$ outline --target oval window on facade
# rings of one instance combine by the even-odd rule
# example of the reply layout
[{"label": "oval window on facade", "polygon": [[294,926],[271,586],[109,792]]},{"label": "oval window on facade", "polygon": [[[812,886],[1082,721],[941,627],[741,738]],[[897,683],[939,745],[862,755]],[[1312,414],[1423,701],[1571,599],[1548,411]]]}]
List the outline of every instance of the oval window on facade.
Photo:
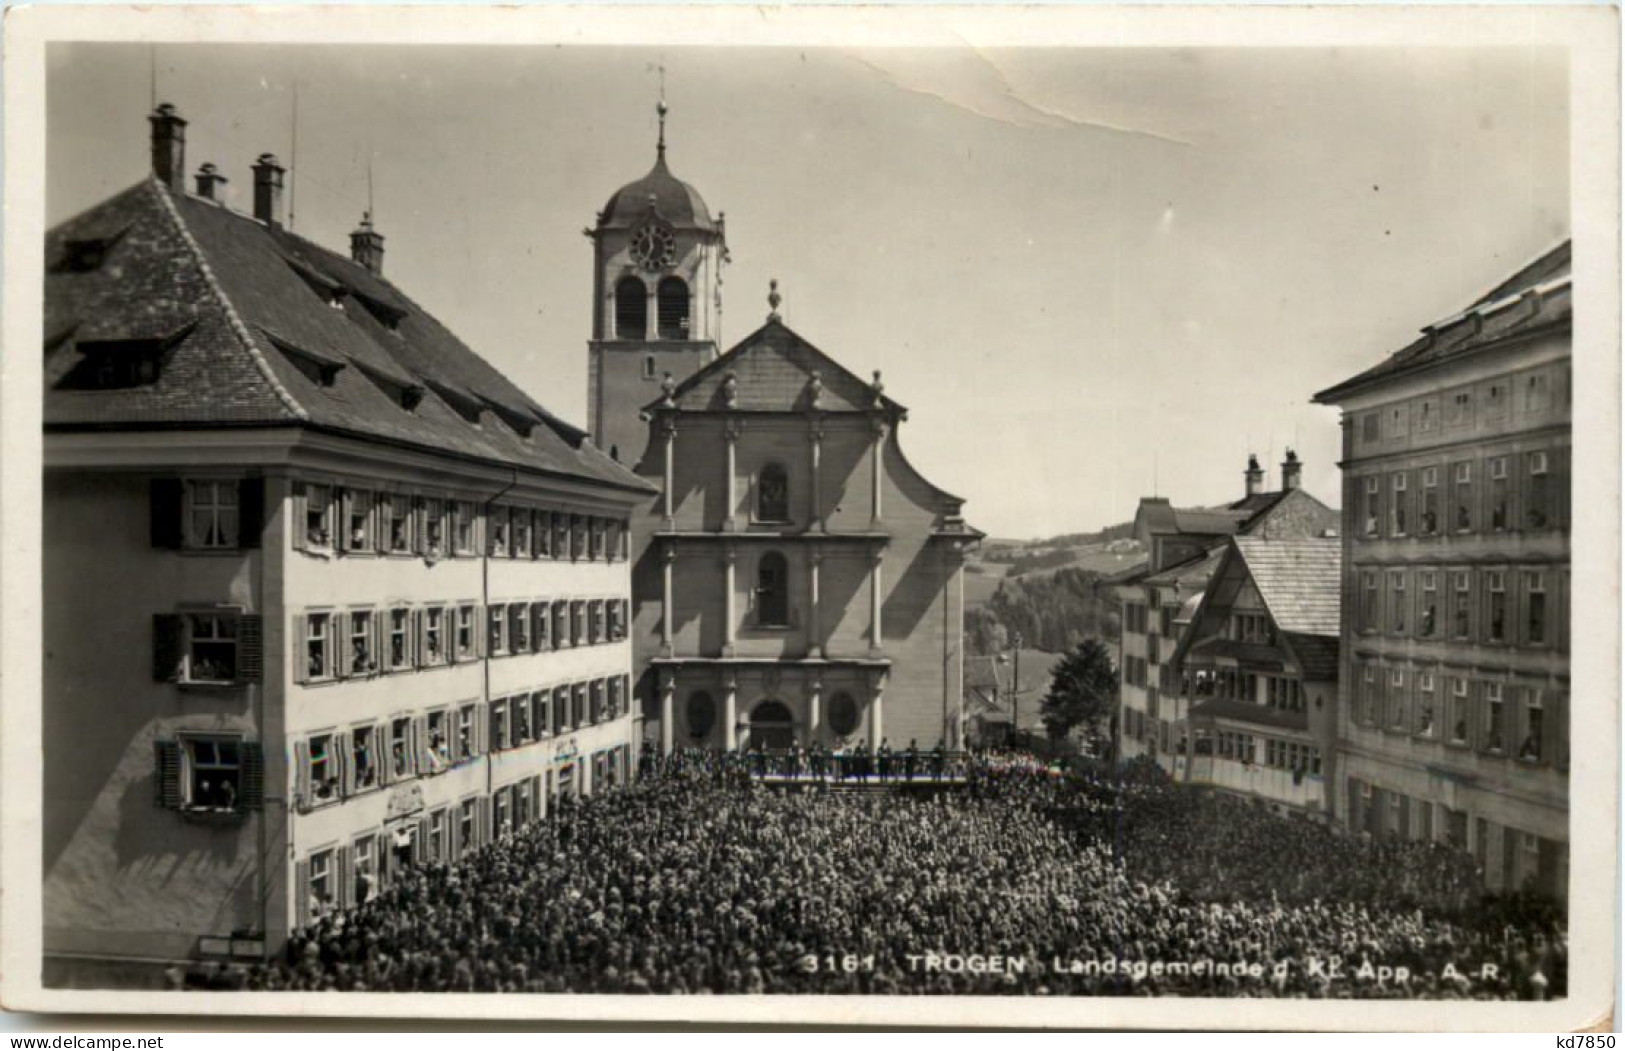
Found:
[{"label": "oval window on facade", "polygon": [[836,694],[831,700],[829,712],[829,724],[833,732],[840,736],[848,736],[856,730],[858,723],[858,707],[856,701],[849,693],[842,692]]},{"label": "oval window on facade", "polygon": [[715,722],[716,711],[714,701],[707,692],[697,691],[689,696],[687,703],[687,718],[690,737],[697,739],[702,739],[709,735]]}]

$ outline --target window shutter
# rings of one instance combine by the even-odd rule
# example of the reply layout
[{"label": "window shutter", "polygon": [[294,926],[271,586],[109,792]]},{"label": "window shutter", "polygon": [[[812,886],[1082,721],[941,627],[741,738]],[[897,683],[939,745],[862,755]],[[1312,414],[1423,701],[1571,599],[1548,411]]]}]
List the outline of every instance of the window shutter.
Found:
[{"label": "window shutter", "polygon": [[264,808],[264,766],[263,745],[258,742],[244,742],[241,746],[241,780],[242,790],[239,796],[239,805],[241,809],[257,811]]},{"label": "window shutter", "polygon": [[310,863],[307,858],[295,862],[294,871],[295,922],[298,928],[308,927],[312,920],[310,912],[311,893],[310,882]]},{"label": "window shutter", "polygon": [[339,884],[337,899],[341,908],[349,909],[354,903],[353,868],[352,846],[347,845],[339,848],[335,851],[337,859],[337,869]]},{"label": "window shutter", "polygon": [[334,751],[333,761],[336,765],[340,799],[348,798],[352,793],[352,783],[353,767],[351,747],[352,743],[352,735],[348,732],[333,734],[331,747]]},{"label": "window shutter", "polygon": [[156,740],[154,744],[156,761],[155,774],[155,800],[157,805],[166,809],[177,810],[182,806],[181,776],[182,758],[180,743],[173,740]]},{"label": "window shutter", "polygon": [[261,547],[261,538],[265,523],[265,478],[243,478],[239,483],[239,548],[254,549]]},{"label": "window shutter", "polygon": [[309,741],[299,740],[294,743],[294,765],[295,805],[299,810],[309,810],[312,800],[310,778]]},{"label": "window shutter", "polygon": [[384,639],[384,624],[388,614],[387,609],[373,608],[369,621],[368,644],[370,671],[374,672],[387,666],[385,662]]},{"label": "window shutter", "polygon": [[345,612],[335,612],[330,618],[330,627],[332,634],[329,647],[329,671],[336,678],[347,678],[351,667],[350,638],[350,615]]},{"label": "window shutter", "polygon": [[393,741],[389,735],[390,725],[386,719],[375,724],[373,730],[374,752],[374,760],[379,786],[388,786],[394,782],[394,764]]},{"label": "window shutter", "polygon": [[487,704],[477,704],[474,708],[474,727],[472,747],[472,755],[481,755],[489,751],[489,716]]},{"label": "window shutter", "polygon": [[247,683],[260,683],[263,676],[263,656],[262,617],[257,614],[243,614],[237,620],[237,681]]},{"label": "window shutter", "polygon": [[414,609],[409,612],[409,626],[412,639],[412,662],[415,667],[422,668],[427,666],[428,647],[427,642],[427,612],[423,609]]},{"label": "window shutter", "polygon": [[305,483],[301,481],[294,481],[291,486],[292,520],[291,532],[294,549],[303,551],[308,549],[308,541],[306,528],[308,499]]},{"label": "window shutter", "polygon": [[493,818],[492,796],[480,796],[477,801],[476,837],[479,844],[484,845],[494,841],[492,822]]},{"label": "window shutter", "polygon": [[309,615],[295,614],[292,618],[292,627],[294,635],[294,679],[297,684],[304,684],[309,680],[308,667],[308,655],[306,645],[309,627]]},{"label": "window shutter", "polygon": [[405,496],[397,492],[381,492],[375,492],[372,510],[372,526],[373,548],[379,554],[387,553],[392,550],[389,535],[395,506],[397,502],[407,500]]},{"label": "window shutter", "polygon": [[426,716],[419,714],[412,717],[409,739],[409,768],[415,777],[425,775],[429,772],[429,765],[423,759],[428,740],[426,721]]},{"label": "window shutter", "polygon": [[182,480],[172,478],[157,478],[151,480],[149,488],[150,537],[151,545],[158,548],[177,549],[183,547],[183,510],[184,492]]},{"label": "window shutter", "polygon": [[471,636],[473,651],[469,656],[478,659],[489,655],[488,636],[490,632],[488,607],[477,604],[474,608],[474,624]]},{"label": "window shutter", "polygon": [[352,550],[349,525],[349,517],[353,496],[352,492],[347,488],[336,487],[331,491],[330,512],[330,527],[331,546],[336,552],[343,553]]},{"label": "window shutter", "polygon": [[153,679],[158,682],[174,682],[180,680],[184,653],[183,625],[182,618],[174,614],[155,614],[153,618],[154,639],[153,650]]}]

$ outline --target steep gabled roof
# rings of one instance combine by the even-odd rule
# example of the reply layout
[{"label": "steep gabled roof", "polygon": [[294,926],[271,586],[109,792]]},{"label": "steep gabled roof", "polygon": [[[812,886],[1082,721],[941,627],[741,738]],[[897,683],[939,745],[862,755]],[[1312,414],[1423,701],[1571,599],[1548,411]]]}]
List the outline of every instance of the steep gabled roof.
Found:
[{"label": "steep gabled roof", "polygon": [[1286,633],[1337,638],[1340,633],[1340,586],[1342,546],[1338,538],[1318,538],[1266,540],[1253,537],[1234,537],[1230,542],[1243,561],[1278,630]]},{"label": "steep gabled roof", "polygon": [[[774,317],[729,350],[678,385],[671,396],[679,409],[686,411],[711,411],[772,412],[805,411],[812,407],[812,376],[816,371],[821,385],[818,408],[831,412],[865,412],[877,407],[873,385],[856,375]],[[877,406],[905,415],[903,407],[882,393]],[[734,404],[728,404],[727,382],[730,374],[737,380]],[[663,397],[646,406],[652,410],[666,404]]]},{"label": "steep gabled roof", "polygon": [[[207,200],[176,192],[150,178],[48,232],[47,259],[59,261],[46,280],[47,323],[48,339],[45,419],[48,427],[117,426],[171,427],[229,423],[309,425],[643,492],[652,488],[585,440],[585,433],[549,413],[386,279],[335,252]],[[58,382],[81,361],[83,345],[96,339],[128,339],[181,325],[193,326],[167,353],[156,382],[120,390],[69,391]],[[94,266],[74,266],[74,245],[122,230]]]},{"label": "steep gabled roof", "polygon": [[1425,327],[1417,340],[1370,368],[1313,396],[1316,403],[1333,404],[1373,383],[1417,371],[1447,359],[1455,359],[1517,338],[1572,329],[1572,241],[1565,240],[1491,289],[1464,310]]}]

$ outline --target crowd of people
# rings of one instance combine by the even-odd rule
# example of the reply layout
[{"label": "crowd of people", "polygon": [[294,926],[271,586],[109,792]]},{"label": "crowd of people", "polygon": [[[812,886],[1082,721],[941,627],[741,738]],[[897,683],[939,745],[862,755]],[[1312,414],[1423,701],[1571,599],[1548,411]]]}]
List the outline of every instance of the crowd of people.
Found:
[{"label": "crowd of people", "polygon": [[410,868],[364,904],[295,933],[284,960],[243,976],[252,989],[648,993],[913,993],[1495,998],[1546,998],[1564,993],[1567,937],[1558,908],[1523,897],[1488,899],[1478,892],[1471,860],[1442,846],[1377,844],[1168,783],[1153,767],[1059,769],[1022,756],[984,756],[965,765],[966,784],[933,793],[849,792],[821,786],[771,790],[736,760],[690,751],[664,759],[625,789],[573,802],[455,863]]}]

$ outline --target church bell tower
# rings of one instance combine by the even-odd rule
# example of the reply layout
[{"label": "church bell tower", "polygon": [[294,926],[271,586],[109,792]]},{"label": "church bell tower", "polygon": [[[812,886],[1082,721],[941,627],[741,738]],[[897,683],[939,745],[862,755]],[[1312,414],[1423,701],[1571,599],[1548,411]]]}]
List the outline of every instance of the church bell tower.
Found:
[{"label": "church bell tower", "polygon": [[727,261],[723,215],[712,218],[697,190],[671,175],[666,162],[665,122],[668,111],[663,99],[657,108],[660,128],[655,165],[645,176],[619,189],[598,215],[595,228],[584,231],[594,245],[594,295],[593,330],[589,345],[588,423],[593,442],[628,466],[637,466],[647,440],[647,427],[639,411],[660,396],[662,381],[668,372],[678,384],[717,357],[720,337],[722,270]]}]

